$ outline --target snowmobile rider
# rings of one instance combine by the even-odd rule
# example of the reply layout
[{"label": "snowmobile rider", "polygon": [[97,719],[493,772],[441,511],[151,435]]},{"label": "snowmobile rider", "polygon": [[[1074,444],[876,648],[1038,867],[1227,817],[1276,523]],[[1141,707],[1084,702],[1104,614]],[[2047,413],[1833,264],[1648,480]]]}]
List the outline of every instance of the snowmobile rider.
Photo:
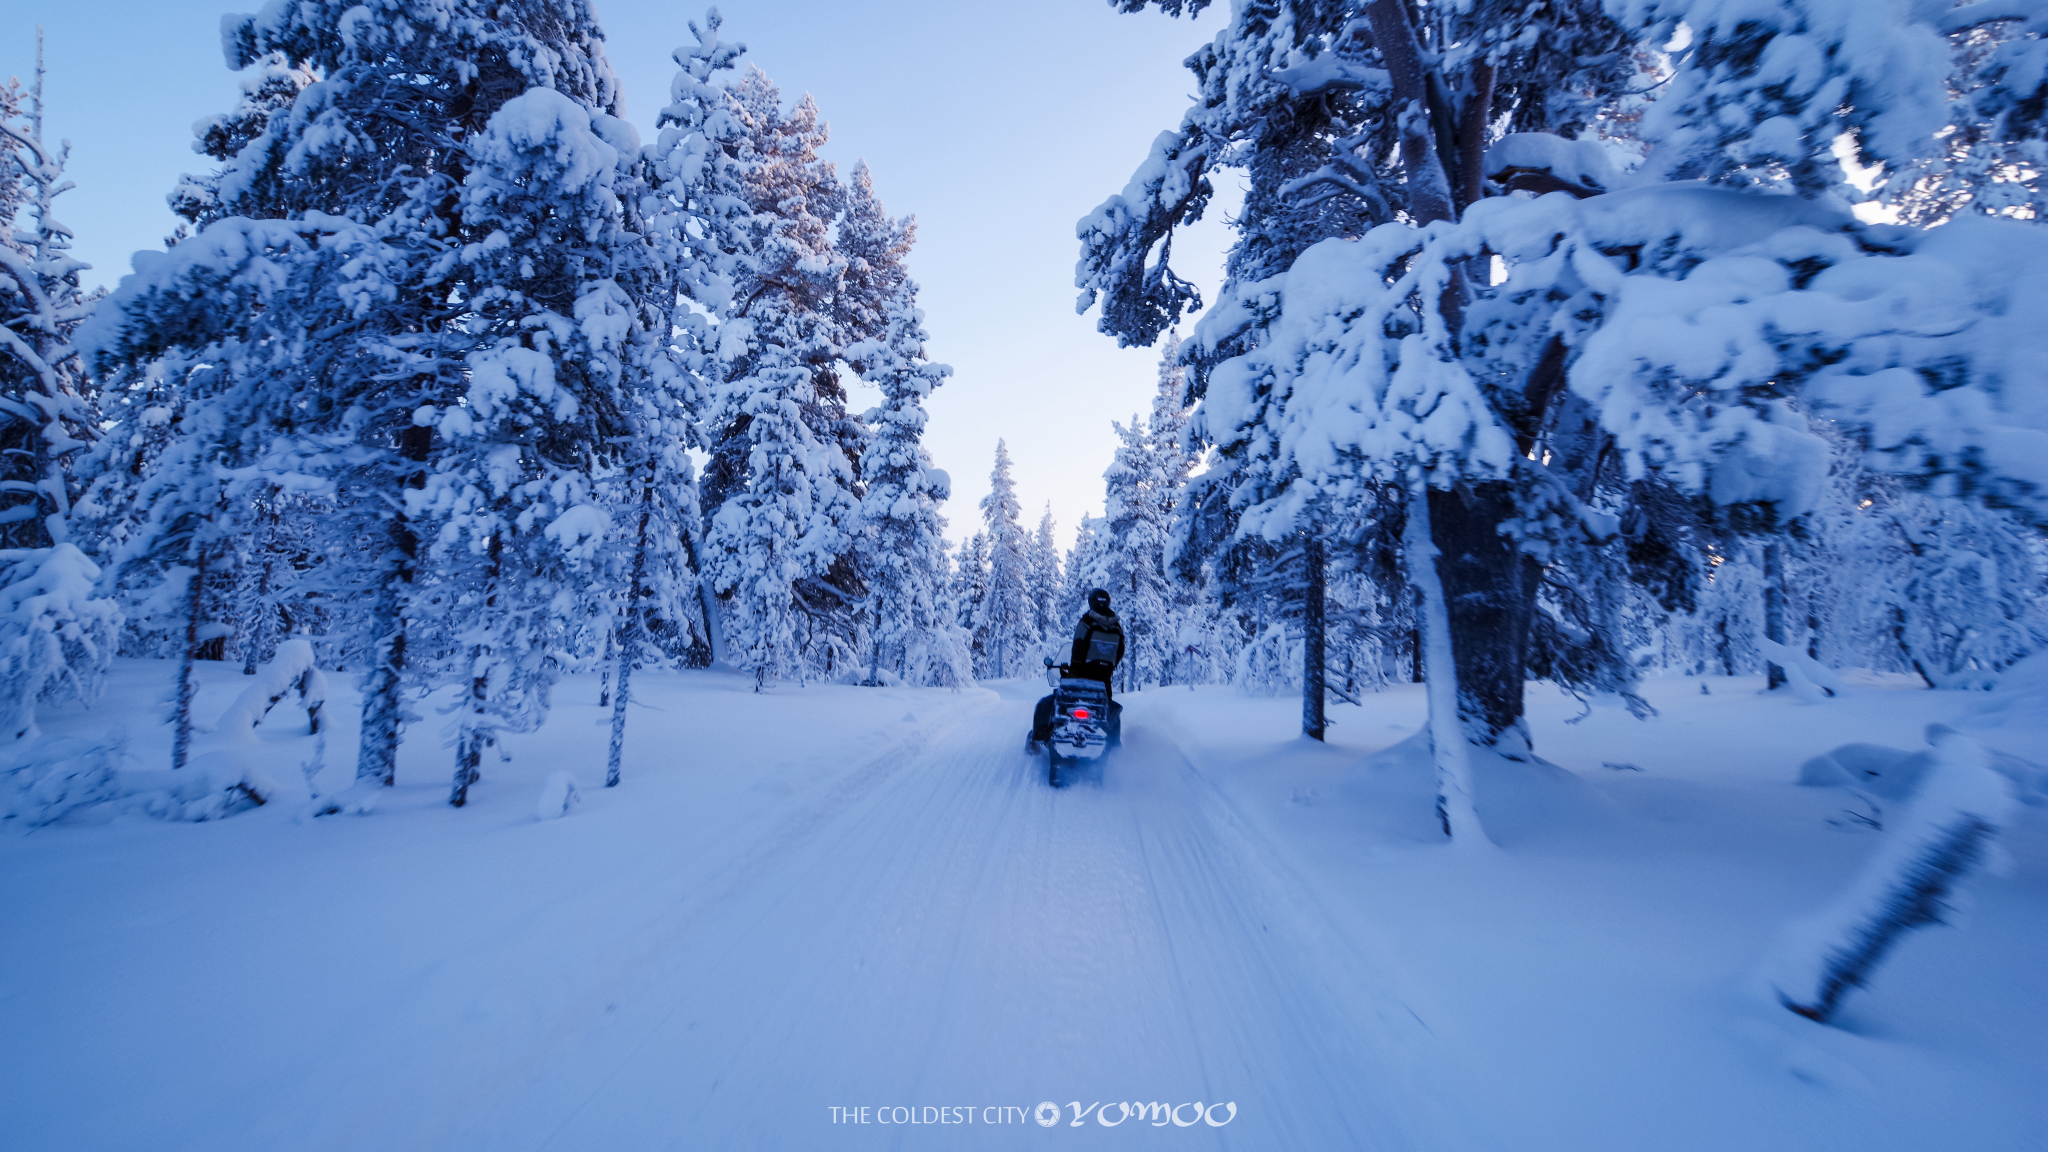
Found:
[{"label": "snowmobile rider", "polygon": [[[1088,605],[1075,630],[1066,674],[1072,678],[1096,680],[1104,684],[1106,693],[1113,692],[1112,683],[1115,670],[1124,655],[1125,647],[1121,622],[1111,608],[1110,593],[1098,587],[1090,591],[1087,598]],[[1039,701],[1035,710],[1031,739],[1034,745],[1050,739],[1054,697],[1050,694]],[[1109,700],[1108,734],[1111,744],[1120,743],[1121,704]]]}]

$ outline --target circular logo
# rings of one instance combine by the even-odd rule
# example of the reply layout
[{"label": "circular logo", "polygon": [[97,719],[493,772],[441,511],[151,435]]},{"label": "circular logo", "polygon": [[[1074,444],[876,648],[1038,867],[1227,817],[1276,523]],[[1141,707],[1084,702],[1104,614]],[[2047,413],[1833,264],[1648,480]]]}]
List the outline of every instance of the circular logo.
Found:
[{"label": "circular logo", "polygon": [[1060,1116],[1060,1108],[1056,1103],[1049,1101],[1043,1101],[1034,1110],[1034,1118],[1041,1126],[1050,1127],[1058,1123]]}]

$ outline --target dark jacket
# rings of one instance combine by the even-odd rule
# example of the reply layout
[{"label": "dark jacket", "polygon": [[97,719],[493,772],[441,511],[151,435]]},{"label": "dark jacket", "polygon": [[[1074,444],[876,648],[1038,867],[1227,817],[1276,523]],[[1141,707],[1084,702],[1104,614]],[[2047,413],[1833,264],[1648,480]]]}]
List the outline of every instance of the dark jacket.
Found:
[{"label": "dark jacket", "polygon": [[1124,638],[1120,622],[1113,611],[1099,613],[1090,608],[1082,617],[1075,630],[1069,663],[1070,675],[1108,682],[1124,653]]}]

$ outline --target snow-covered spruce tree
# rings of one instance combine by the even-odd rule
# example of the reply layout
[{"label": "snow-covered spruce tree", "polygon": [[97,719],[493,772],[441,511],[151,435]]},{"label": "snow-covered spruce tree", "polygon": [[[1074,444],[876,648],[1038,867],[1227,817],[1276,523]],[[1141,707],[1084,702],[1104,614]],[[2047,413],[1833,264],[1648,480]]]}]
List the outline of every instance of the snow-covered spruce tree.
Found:
[{"label": "snow-covered spruce tree", "polygon": [[991,492],[981,501],[988,551],[986,586],[974,615],[974,646],[981,657],[980,676],[1002,678],[1029,671],[1024,667],[1042,640],[1035,628],[1031,591],[1032,570],[1029,539],[1022,525],[1006,444],[999,439],[991,479]]},{"label": "snow-covered spruce tree", "polygon": [[920,441],[927,418],[922,402],[951,372],[951,368],[925,360],[922,312],[916,306],[916,285],[906,280],[899,284],[887,318],[886,338],[849,345],[845,355],[883,395],[883,403],[863,418],[872,432],[859,463],[865,486],[855,551],[870,601],[871,625],[868,682],[876,684],[883,669],[913,685],[958,687],[972,681],[971,667],[962,661],[968,650],[957,624],[941,615],[948,571],[940,506],[950,494],[950,477],[934,467]]},{"label": "snow-covered spruce tree", "polygon": [[[709,456],[702,483],[708,554],[705,569],[727,626],[714,627],[714,643],[760,674],[836,675],[873,628],[855,546],[865,479],[858,471],[871,431],[848,407],[843,381],[850,347],[887,339],[893,301],[908,277],[903,263],[914,238],[914,221],[888,216],[862,163],[842,186],[832,165],[817,155],[828,133],[808,95],[785,112],[779,88],[757,69],[728,78],[744,47],[719,41],[715,10],[696,31],[699,46],[674,54],[680,65],[657,149],[666,196],[688,220],[696,267],[682,279],[684,292],[716,326],[705,371],[710,387],[699,434]],[[760,408],[784,404],[794,413],[761,420]],[[768,636],[782,636],[773,659],[762,661]]]},{"label": "snow-covered spruce tree", "polygon": [[915,241],[916,225],[913,217],[891,218],[874,190],[872,175],[865,162],[857,162],[846,183],[843,208],[834,239],[834,250],[847,264],[833,295],[833,313],[843,341],[850,346],[863,341],[888,340],[904,290],[916,291],[908,278],[907,257]]},{"label": "snow-covered spruce tree", "polygon": [[90,702],[115,651],[121,619],[116,603],[96,593],[100,570],[73,539],[74,460],[99,434],[95,390],[72,336],[94,302],[81,289],[77,274],[88,267],[70,255],[72,233],[55,215],[56,198],[71,186],[64,177],[69,145],[52,147],[45,138],[41,31],[35,77],[27,91],[15,81],[0,89],[0,706],[9,739],[34,735],[37,702],[64,692]]},{"label": "snow-covered spruce tree", "polygon": [[[1177,332],[1169,332],[1163,344],[1153,404],[1145,423],[1142,443],[1132,442],[1118,452],[1118,461],[1131,475],[1120,477],[1127,489],[1122,516],[1112,507],[1106,517],[1121,547],[1130,551],[1131,601],[1139,611],[1143,626],[1130,637],[1134,654],[1144,654],[1135,674],[1142,680],[1174,684],[1177,658],[1185,646],[1180,638],[1195,600],[1198,570],[1173,564],[1172,525],[1196,460],[1183,441],[1187,419],[1185,366],[1181,359],[1182,342]],[[1109,484],[1113,501],[1120,481],[1113,464]]]},{"label": "snow-covered spruce tree", "polygon": [[804,678],[808,671],[805,619],[796,599],[796,582],[828,570],[839,555],[853,516],[850,466],[836,447],[819,442],[803,418],[798,395],[810,389],[811,371],[789,354],[789,344],[802,342],[800,332],[772,321],[793,317],[764,317],[747,325],[752,346],[747,374],[714,389],[713,410],[730,417],[725,426],[744,420],[745,431],[727,439],[728,464],[734,439],[746,440],[746,487],[732,491],[710,516],[705,564],[722,597],[732,599],[724,630],[729,659],[755,676],[757,690],[774,678]]},{"label": "snow-covered spruce tree", "polygon": [[1200,461],[1200,451],[1191,451],[1185,437],[1189,413],[1187,399],[1187,369],[1182,357],[1182,341],[1177,331],[1170,331],[1163,342],[1154,399],[1147,423],[1152,452],[1158,460],[1164,488],[1164,503],[1170,513],[1177,508],[1188,478]]},{"label": "snow-covered spruce tree", "polygon": [[[956,610],[955,622],[973,638],[974,622],[987,590],[989,547],[987,533],[977,532],[974,536],[962,541],[953,564],[951,598]],[[980,660],[979,643],[971,639],[970,644],[977,665]]]},{"label": "snow-covered spruce tree", "polygon": [[1112,422],[1120,443],[1106,473],[1105,515],[1107,553],[1103,568],[1126,635],[1126,656],[1119,670],[1122,689],[1128,691],[1163,682],[1178,633],[1177,593],[1169,577],[1166,559],[1169,486],[1166,479],[1167,464],[1156,454],[1156,443],[1142,420],[1134,416],[1129,425]]},{"label": "snow-covered spruce tree", "polygon": [[[479,302],[497,307],[499,223],[470,194],[469,176],[486,166],[475,151],[498,110],[529,89],[549,89],[584,109],[609,109],[617,92],[590,11],[580,3],[391,2],[376,12],[331,0],[286,0],[224,26],[230,66],[245,68],[277,54],[318,79],[306,85],[204,183],[214,198],[194,214],[201,230],[168,252],[141,259],[95,327],[95,343],[108,363],[132,363],[175,352],[217,367],[224,383],[205,399],[223,442],[197,451],[204,458],[233,455],[235,483],[322,482],[333,490],[332,535],[374,545],[336,554],[349,563],[332,580],[369,603],[362,641],[368,653],[359,780],[390,783],[404,718],[401,697],[409,659],[455,648],[441,620],[414,614],[415,579],[422,573],[421,498],[440,448],[436,427],[473,388],[473,375],[545,395],[551,380],[516,352],[495,314],[476,310]],[[533,523],[545,526],[583,499],[569,484],[532,505]],[[553,330],[525,333],[549,364],[561,347]]]},{"label": "snow-covered spruce tree", "polygon": [[1032,619],[1034,629],[1041,638],[1041,652],[1058,660],[1063,654],[1061,650],[1071,624],[1061,612],[1064,573],[1056,538],[1056,527],[1049,501],[1042,514],[1038,528],[1030,538]]},{"label": "snow-covered spruce tree", "polygon": [[1062,577],[1058,614],[1061,629],[1054,638],[1056,659],[1069,654],[1058,650],[1059,642],[1069,638],[1075,623],[1086,610],[1087,593],[1096,587],[1106,588],[1109,581],[1107,562],[1109,543],[1103,518],[1083,516],[1076,530],[1075,543],[1066,556]]}]

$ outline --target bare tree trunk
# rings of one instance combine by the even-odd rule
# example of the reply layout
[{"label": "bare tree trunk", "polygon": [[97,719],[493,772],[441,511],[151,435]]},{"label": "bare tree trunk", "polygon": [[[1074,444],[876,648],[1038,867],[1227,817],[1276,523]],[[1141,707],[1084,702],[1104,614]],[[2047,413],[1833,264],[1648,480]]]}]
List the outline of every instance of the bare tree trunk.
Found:
[{"label": "bare tree trunk", "polygon": [[189,579],[186,604],[187,621],[177,689],[171,768],[175,770],[185,768],[189,757],[192,728],[192,707],[196,692],[196,663],[201,642],[199,635],[204,601],[204,584],[207,573],[210,545],[198,545],[194,571]]},{"label": "bare tree trunk", "polygon": [[[1774,541],[1764,547],[1764,588],[1765,634],[1767,639],[1779,644],[1785,644],[1785,596],[1783,586],[1783,568],[1782,545]],[[1767,690],[1774,690],[1787,685],[1787,674],[1777,663],[1767,663]]]},{"label": "bare tree trunk", "polygon": [[1326,614],[1325,610],[1326,582],[1325,548],[1321,539],[1312,530],[1306,535],[1304,552],[1305,580],[1304,610],[1303,701],[1302,723],[1304,735],[1319,741],[1324,739],[1326,728]]},{"label": "bare tree trunk", "polygon": [[266,489],[266,512],[261,522],[262,527],[254,543],[256,572],[254,595],[244,605],[243,618],[244,675],[254,675],[270,644],[274,607],[268,604],[277,533],[279,487],[272,485]]},{"label": "bare tree trunk", "polygon": [[1411,209],[1417,226],[1455,218],[1449,179],[1435,148],[1428,93],[1428,73],[1404,0],[1374,0],[1365,9],[1374,40],[1388,69],[1401,136],[1401,151]]},{"label": "bare tree trunk", "polygon": [[1454,600],[1443,578],[1448,566],[1433,539],[1436,527],[1432,514],[1435,494],[1424,477],[1411,495],[1404,547],[1420,603],[1428,709],[1428,730],[1436,785],[1435,810],[1442,833],[1460,847],[1475,847],[1489,842],[1476,814],[1470,755],[1470,721],[1463,714],[1466,694],[1460,678],[1460,661],[1454,653],[1456,626],[1448,609]]},{"label": "bare tree trunk", "polygon": [[1515,515],[1515,495],[1510,481],[1481,481],[1447,491],[1431,488],[1427,496],[1432,541],[1441,556],[1436,566],[1443,586],[1449,640],[1457,675],[1459,718],[1475,742],[1492,745],[1505,733],[1521,729],[1528,644],[1538,568],[1498,527]]},{"label": "bare tree trunk", "polygon": [[[486,643],[479,643],[471,649],[470,717],[463,725],[457,743],[457,760],[449,803],[458,808],[466,805],[467,790],[480,780],[480,765],[483,746],[494,742],[494,735],[488,722],[490,657],[493,651]],[[491,535],[484,610],[487,617],[499,607],[503,528]]]},{"label": "bare tree trunk", "polygon": [[636,547],[630,576],[629,601],[624,627],[619,636],[617,678],[613,706],[605,787],[615,787],[620,781],[623,747],[630,694],[630,678],[633,666],[641,652],[643,636],[645,583],[649,531],[654,498],[655,464],[650,460],[643,492]]},{"label": "bare tree trunk", "polygon": [[[395,511],[388,531],[392,551],[388,568],[380,577],[372,624],[375,636],[363,704],[363,716],[356,779],[377,779],[386,787],[395,785],[395,760],[401,732],[403,670],[405,666],[408,598],[405,593],[414,580],[420,540],[403,511]],[[432,446],[432,428],[411,426],[399,433],[400,451],[404,458],[424,466]],[[425,483],[424,467],[405,479],[405,487],[419,487]]]}]

